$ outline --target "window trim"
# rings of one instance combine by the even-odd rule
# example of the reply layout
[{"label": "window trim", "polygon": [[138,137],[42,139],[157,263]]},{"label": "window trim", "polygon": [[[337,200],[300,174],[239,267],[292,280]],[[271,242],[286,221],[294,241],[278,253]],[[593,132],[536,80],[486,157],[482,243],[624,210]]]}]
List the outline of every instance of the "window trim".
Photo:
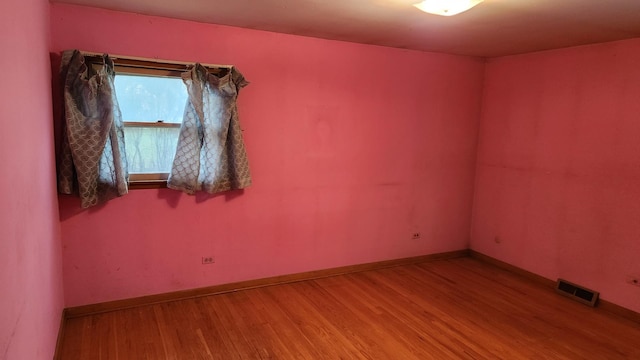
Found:
[{"label": "window trim", "polygon": [[[196,63],[190,62],[185,62],[144,58],[116,55],[110,55],[109,56],[113,62],[116,73],[128,73],[136,75],[145,75],[175,77],[180,77],[182,73],[190,69]],[[201,63],[209,72],[218,76],[224,76],[234,67],[231,65],[205,64]],[[86,62],[93,65],[102,65],[104,54],[81,51],[84,57]]]},{"label": "window trim", "polygon": [[146,189],[163,188],[167,188],[168,173],[150,173],[140,174],[137,173],[129,175],[129,189]]},{"label": "window trim", "polygon": [[148,128],[146,127],[153,128],[178,128],[182,125],[179,123],[166,122],[163,120],[158,120],[155,122],[142,122],[128,121],[124,121],[123,123],[125,127],[143,127]]}]

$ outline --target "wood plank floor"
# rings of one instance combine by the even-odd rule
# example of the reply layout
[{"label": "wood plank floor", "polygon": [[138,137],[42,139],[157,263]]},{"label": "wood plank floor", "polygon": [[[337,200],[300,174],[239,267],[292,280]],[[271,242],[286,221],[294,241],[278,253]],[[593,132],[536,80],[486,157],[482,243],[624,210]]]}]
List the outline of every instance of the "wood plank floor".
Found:
[{"label": "wood plank floor", "polygon": [[575,302],[518,276],[471,258],[461,258],[358,273],[148,306],[77,318],[68,319],[60,351],[61,359],[396,359],[640,359],[640,324]]}]

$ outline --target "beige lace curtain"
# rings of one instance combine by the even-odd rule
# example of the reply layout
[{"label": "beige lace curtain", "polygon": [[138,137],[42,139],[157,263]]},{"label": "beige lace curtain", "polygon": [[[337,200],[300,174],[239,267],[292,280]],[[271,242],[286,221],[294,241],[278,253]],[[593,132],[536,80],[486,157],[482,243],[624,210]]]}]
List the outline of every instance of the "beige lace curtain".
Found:
[{"label": "beige lace curtain", "polygon": [[64,128],[58,172],[58,188],[60,193],[67,194],[78,193],[81,200],[81,206],[85,208],[99,204],[112,198],[126,194],[128,178],[125,152],[122,120],[114,89],[114,78],[113,61],[105,54],[103,58],[103,66],[96,70],[85,62],[84,56],[76,49],[62,53],[61,75],[64,86],[63,92],[64,100]]},{"label": "beige lace curtain", "polygon": [[191,194],[201,190],[211,194],[228,190],[245,188],[251,184],[251,176],[238,118],[237,97],[240,89],[248,84],[242,75],[234,68],[221,78],[209,73],[202,65],[196,64],[190,71],[183,73],[182,77],[188,91],[188,99],[180,132],[177,148],[167,186]]},{"label": "beige lace curtain", "polygon": [[[114,88],[114,64],[107,54],[103,55],[103,65],[97,70],[87,63],[82,53],[76,49],[63,52],[61,68],[64,98],[63,135],[60,160],[58,164],[58,192],[65,194],[79,193],[83,209],[128,193],[128,175],[121,115]],[[200,191],[212,193],[244,188],[251,184],[250,171],[238,118],[237,99],[239,89],[249,84],[234,67],[221,78],[209,73],[201,64],[195,64],[192,69],[181,75],[189,93],[174,159],[167,186],[191,194]]]}]

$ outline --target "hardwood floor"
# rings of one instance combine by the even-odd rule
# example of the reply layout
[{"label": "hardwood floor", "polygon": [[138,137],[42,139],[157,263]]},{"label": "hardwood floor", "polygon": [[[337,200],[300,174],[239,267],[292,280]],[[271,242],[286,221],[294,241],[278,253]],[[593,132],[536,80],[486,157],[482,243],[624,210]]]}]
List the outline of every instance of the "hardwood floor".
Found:
[{"label": "hardwood floor", "polygon": [[67,319],[61,350],[61,359],[408,359],[640,359],[640,324],[572,301],[528,280],[472,258],[460,258],[357,273],[147,306],[76,318]]}]

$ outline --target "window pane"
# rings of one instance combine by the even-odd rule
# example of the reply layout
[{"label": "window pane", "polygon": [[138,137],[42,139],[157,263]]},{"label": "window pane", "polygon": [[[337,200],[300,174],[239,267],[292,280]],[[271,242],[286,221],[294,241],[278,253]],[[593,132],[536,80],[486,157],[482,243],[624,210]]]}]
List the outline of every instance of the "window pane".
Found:
[{"label": "window pane", "polygon": [[169,173],[170,171],[177,144],[178,137],[180,129],[177,127],[173,128],[161,127],[129,127],[125,126],[124,133],[128,164],[130,173]]},{"label": "window pane", "polygon": [[170,172],[179,134],[179,127],[154,127],[152,123],[149,127],[127,126],[126,122],[143,122],[154,123],[160,120],[166,123],[181,123],[187,98],[186,88],[180,78],[137,75],[117,74],[115,78],[116,93],[125,126],[124,130],[126,151],[130,174],[159,173],[166,173]]},{"label": "window pane", "polygon": [[159,120],[172,123],[181,123],[185,106],[187,99],[187,93],[184,85],[182,79],[169,77],[159,77],[119,74],[115,76],[115,85],[116,93],[124,122],[156,122]]}]

